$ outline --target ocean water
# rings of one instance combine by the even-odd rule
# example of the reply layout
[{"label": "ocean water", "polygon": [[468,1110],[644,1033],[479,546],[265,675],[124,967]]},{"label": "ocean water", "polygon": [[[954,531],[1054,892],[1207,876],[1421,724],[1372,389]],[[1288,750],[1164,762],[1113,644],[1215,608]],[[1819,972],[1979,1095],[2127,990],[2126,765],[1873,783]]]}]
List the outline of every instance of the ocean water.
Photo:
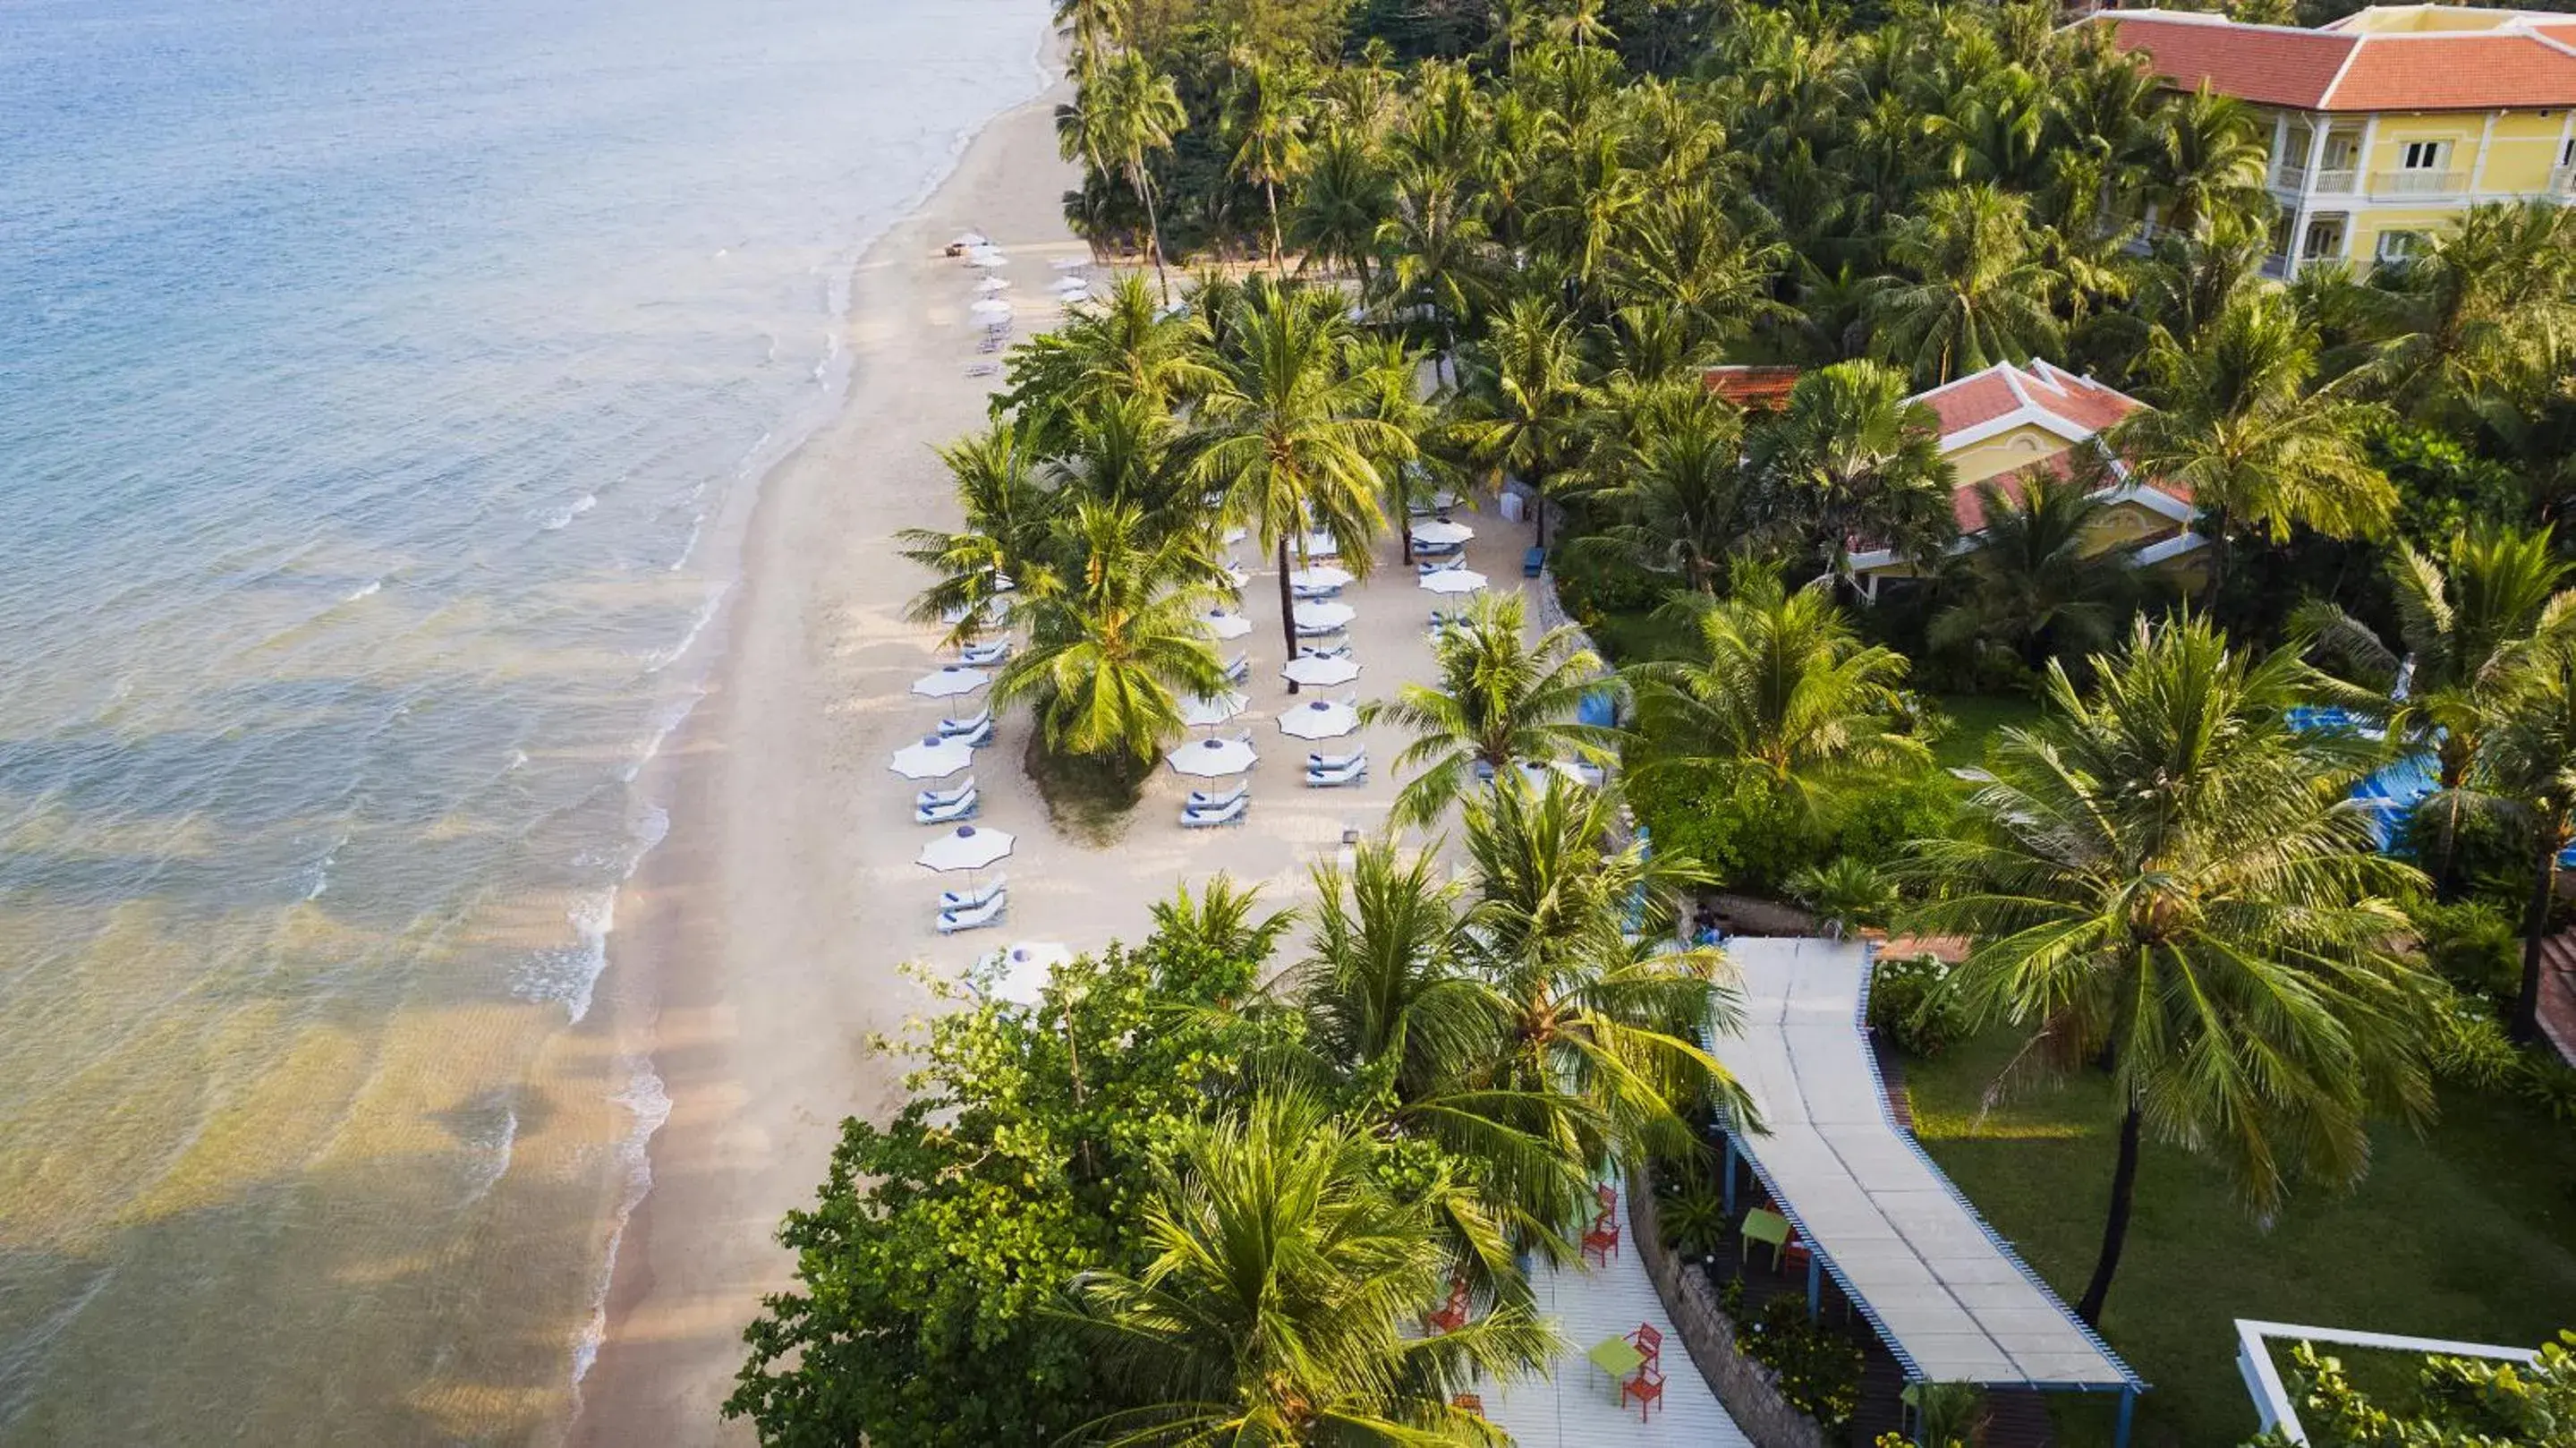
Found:
[{"label": "ocean water", "polygon": [[641,1144],[665,1108],[657,1081],[588,1016],[617,888],[668,827],[645,765],[697,699],[735,564],[723,540],[772,464],[836,407],[850,382],[834,336],[858,249],[936,183],[975,124],[1036,92],[1045,0],[15,0],[0,9],[0,1445],[541,1441],[574,1401],[616,1227],[644,1184]]}]

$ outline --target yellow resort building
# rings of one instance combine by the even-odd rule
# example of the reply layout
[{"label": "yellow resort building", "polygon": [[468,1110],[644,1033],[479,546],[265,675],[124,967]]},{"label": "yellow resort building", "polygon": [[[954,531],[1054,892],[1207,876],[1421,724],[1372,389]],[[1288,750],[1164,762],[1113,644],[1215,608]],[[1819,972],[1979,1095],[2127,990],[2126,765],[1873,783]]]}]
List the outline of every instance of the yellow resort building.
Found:
[{"label": "yellow resort building", "polygon": [[2145,55],[2168,87],[2189,91],[2205,86],[2254,106],[2270,136],[2268,186],[2279,207],[2268,274],[2285,277],[2318,260],[2346,261],[2359,270],[2404,255],[2473,204],[2576,196],[2576,15],[2414,4],[2368,8],[2317,29],[2237,23],[2215,15],[2157,10],[2105,11],[2088,22],[2113,26],[2117,47]]},{"label": "yellow resort building", "polygon": [[[2124,548],[2127,566],[2154,568],[2186,588],[2198,582],[2205,539],[2190,528],[2195,509],[2187,491],[2132,472],[2100,442],[2100,434],[2144,405],[2097,380],[2036,360],[2026,364],[1998,364],[1913,397],[1938,418],[1940,454],[1956,474],[1953,506],[1960,533],[1952,553],[1976,550],[1986,523],[1979,484],[1996,480],[2003,497],[2019,501],[2021,479],[2037,471],[2061,478],[2074,476],[2084,451],[2100,452],[2110,480],[2091,495],[2103,505],[2083,546],[2093,556]],[[1881,580],[1912,576],[1913,566],[1888,549],[1854,551],[1847,566],[1866,597],[1876,598]]]}]

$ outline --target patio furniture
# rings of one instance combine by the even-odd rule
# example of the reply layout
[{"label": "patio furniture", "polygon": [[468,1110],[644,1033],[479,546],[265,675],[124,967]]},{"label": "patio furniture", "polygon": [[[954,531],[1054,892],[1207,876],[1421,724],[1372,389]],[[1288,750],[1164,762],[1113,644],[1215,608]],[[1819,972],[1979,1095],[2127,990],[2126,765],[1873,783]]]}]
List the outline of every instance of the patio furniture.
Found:
[{"label": "patio furniture", "polygon": [[960,652],[961,661],[974,666],[986,667],[1007,661],[1013,647],[1008,640],[994,640],[988,642],[965,645]]},{"label": "patio furniture", "polygon": [[1193,829],[1242,824],[1248,813],[1249,798],[1247,794],[1221,807],[1205,812],[1191,810],[1185,806],[1180,819],[1181,827]]},{"label": "patio furniture", "polygon": [[925,789],[916,793],[916,809],[925,809],[952,805],[975,791],[975,778],[970,774],[956,786],[945,789]]},{"label": "patio furniture", "polygon": [[1605,1266],[1609,1257],[1617,1253],[1620,1243],[1620,1229],[1612,1213],[1604,1211],[1582,1240],[1582,1255],[1588,1262],[1598,1256],[1601,1265]]},{"label": "patio furniture", "polygon": [[994,737],[994,725],[988,716],[977,729],[970,733],[954,735],[949,737],[974,749],[980,749],[990,745]]},{"label": "patio furniture", "polygon": [[1621,1385],[1645,1365],[1644,1355],[1624,1336],[1613,1336],[1591,1347],[1586,1354],[1587,1361],[1607,1375],[1614,1386]]},{"label": "patio furniture", "polygon": [[1238,652],[1225,664],[1225,677],[1229,682],[1240,683],[1248,681],[1249,669],[1248,653]]},{"label": "patio furniture", "polygon": [[1480,1395],[1473,1393],[1460,1393],[1453,1396],[1450,1406],[1472,1414],[1480,1418],[1484,1417],[1485,1412]]},{"label": "patio furniture", "polygon": [[925,825],[949,824],[971,819],[980,812],[980,795],[970,784],[961,796],[946,803],[934,805],[917,805],[914,817],[916,824]]},{"label": "patio furniture", "polygon": [[1007,871],[998,871],[991,879],[962,891],[942,891],[940,905],[943,913],[977,908],[988,902],[1005,890],[1007,885]]},{"label": "patio furniture", "polygon": [[946,935],[989,926],[998,923],[1007,907],[1007,891],[1000,891],[978,906],[954,911],[944,910],[939,913],[936,927],[939,934]]},{"label": "patio furniture", "polygon": [[1618,1198],[1617,1187],[1610,1182],[1596,1183],[1595,1194],[1600,1212],[1606,1215],[1616,1209]]},{"label": "patio furniture", "polygon": [[1319,764],[1310,759],[1304,774],[1304,784],[1310,788],[1332,788],[1357,782],[1367,776],[1367,763],[1364,751],[1360,751],[1333,765]]},{"label": "patio furniture", "polygon": [[1418,576],[1426,576],[1438,572],[1454,570],[1463,567],[1465,562],[1462,554],[1453,554],[1447,557],[1423,559],[1415,564]]},{"label": "patio furniture", "polygon": [[1202,813],[1221,809],[1248,795],[1249,781],[1240,779],[1232,788],[1221,791],[1191,790],[1188,796],[1185,807]]},{"label": "patio furniture", "polygon": [[1780,1214],[1763,1208],[1753,1208],[1746,1213],[1741,1228],[1745,1244],[1745,1256],[1749,1258],[1752,1246],[1758,1243],[1766,1243],[1774,1247],[1774,1269],[1779,1270],[1792,1229],[1788,1220]]},{"label": "patio furniture", "polygon": [[1638,1328],[1628,1335],[1628,1340],[1644,1354],[1646,1363],[1650,1368],[1660,1369],[1660,1346],[1663,1339],[1661,1332],[1649,1323],[1641,1323]]},{"label": "patio furniture", "polygon": [[1661,1400],[1664,1387],[1663,1376],[1657,1366],[1649,1364],[1642,1367],[1634,1378],[1628,1379],[1621,1386],[1621,1407],[1633,1398],[1640,1404],[1641,1423],[1647,1421],[1653,1406]]},{"label": "patio furniture", "polygon": [[939,721],[937,732],[943,738],[967,736],[989,727],[992,721],[991,711],[988,707],[971,716],[961,718],[945,717]]},{"label": "patio furniture", "polygon": [[1469,1316],[1469,1288],[1463,1277],[1453,1277],[1450,1295],[1442,1306],[1423,1318],[1426,1334],[1437,1335],[1453,1332],[1464,1326]]},{"label": "patio furniture", "polygon": [[1292,584],[1292,594],[1294,599],[1300,601],[1312,601],[1336,598],[1341,594],[1342,589],[1340,585]]}]

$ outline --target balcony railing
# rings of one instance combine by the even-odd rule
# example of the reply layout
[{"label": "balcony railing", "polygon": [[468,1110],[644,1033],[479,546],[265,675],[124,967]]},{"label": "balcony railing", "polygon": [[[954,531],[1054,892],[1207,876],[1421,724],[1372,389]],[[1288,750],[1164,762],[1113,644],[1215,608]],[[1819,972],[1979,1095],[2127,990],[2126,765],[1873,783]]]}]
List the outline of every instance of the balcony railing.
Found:
[{"label": "balcony railing", "polygon": [[2446,197],[2461,194],[2467,190],[2467,173],[2459,171],[2399,170],[2376,173],[2372,179],[2371,194],[2376,197],[2404,196],[2417,197]]},{"label": "balcony railing", "polygon": [[[2358,171],[2351,167],[2328,167],[2315,172],[2314,194],[2330,196],[2350,195],[2357,190]],[[2306,189],[2310,171],[2308,167],[2292,164],[2278,166],[2272,182],[2274,189],[2295,193]]]}]

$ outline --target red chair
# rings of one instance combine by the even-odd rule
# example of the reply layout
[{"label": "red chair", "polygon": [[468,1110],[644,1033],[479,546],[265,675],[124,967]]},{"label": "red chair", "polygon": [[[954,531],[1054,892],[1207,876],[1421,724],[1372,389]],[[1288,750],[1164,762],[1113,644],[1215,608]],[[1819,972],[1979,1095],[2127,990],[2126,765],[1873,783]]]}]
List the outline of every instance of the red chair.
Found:
[{"label": "red chair", "polygon": [[1482,1418],[1485,1414],[1480,1395],[1472,1393],[1460,1393],[1453,1397],[1451,1406]]},{"label": "red chair", "polygon": [[1617,1205],[1617,1188],[1609,1183],[1596,1184],[1596,1199],[1599,1205],[1600,1214],[1606,1216],[1614,1213]]},{"label": "red chair", "polygon": [[1663,1337],[1659,1330],[1649,1324],[1643,1323],[1628,1336],[1628,1341],[1643,1354],[1646,1366],[1660,1370],[1660,1347]]},{"label": "red chair", "polygon": [[1455,1331],[1465,1325],[1469,1315],[1469,1290],[1464,1278],[1453,1278],[1451,1294],[1445,1305],[1423,1318],[1426,1333],[1436,1335]]},{"label": "red chair", "polygon": [[1582,1240],[1582,1254],[1587,1263],[1597,1258],[1604,1267],[1609,1257],[1618,1251],[1620,1243],[1620,1231],[1618,1225],[1607,1213],[1598,1219]]},{"label": "red chair", "polygon": [[1637,1375],[1622,1385],[1621,1407],[1632,1397],[1640,1403],[1642,1424],[1648,1420],[1652,1406],[1661,1400],[1665,1382],[1658,1367],[1649,1364],[1640,1368]]}]

